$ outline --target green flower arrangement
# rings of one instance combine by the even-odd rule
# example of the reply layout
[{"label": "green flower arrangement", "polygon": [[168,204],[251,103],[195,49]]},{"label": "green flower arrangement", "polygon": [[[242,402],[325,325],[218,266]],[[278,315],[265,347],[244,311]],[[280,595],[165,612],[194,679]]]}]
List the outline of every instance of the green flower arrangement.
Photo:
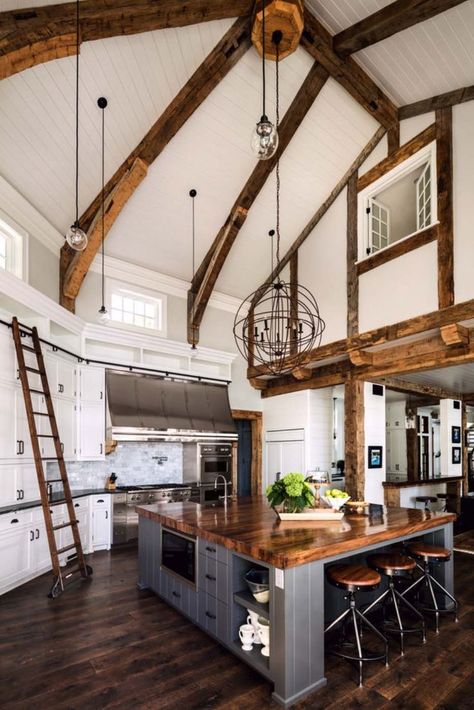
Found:
[{"label": "green flower arrangement", "polygon": [[314,502],[314,495],[313,491],[306,481],[304,475],[300,473],[288,473],[284,477],[267,487],[266,492],[267,499],[273,508],[283,505],[284,511],[290,513],[297,513],[301,512],[307,507],[313,506]]}]

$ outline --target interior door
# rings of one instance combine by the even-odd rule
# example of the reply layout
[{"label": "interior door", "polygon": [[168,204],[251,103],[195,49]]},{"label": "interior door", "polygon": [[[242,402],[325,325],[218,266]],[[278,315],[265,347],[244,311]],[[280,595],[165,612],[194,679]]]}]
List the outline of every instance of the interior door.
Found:
[{"label": "interior door", "polygon": [[251,421],[247,420],[236,420],[236,424],[238,436],[237,459],[237,468],[238,496],[251,496],[251,476],[252,454],[252,432]]}]

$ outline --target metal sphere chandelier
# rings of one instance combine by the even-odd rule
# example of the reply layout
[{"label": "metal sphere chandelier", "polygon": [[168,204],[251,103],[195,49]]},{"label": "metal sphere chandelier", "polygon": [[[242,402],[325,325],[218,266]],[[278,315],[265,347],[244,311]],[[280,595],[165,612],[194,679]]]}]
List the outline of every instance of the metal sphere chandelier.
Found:
[{"label": "metal sphere chandelier", "polygon": [[[270,374],[279,375],[290,372],[301,365],[310,351],[320,345],[322,334],[326,325],[320,315],[318,305],[314,296],[306,287],[294,282],[286,282],[280,278],[280,167],[278,159],[276,166],[276,269],[273,268],[273,238],[275,231],[271,230],[272,276],[270,282],[264,284],[246,298],[240,306],[236,314],[233,331],[238,349],[247,361],[251,360],[256,364],[264,365]],[[279,126],[279,45],[281,34],[272,39],[276,45],[276,125],[277,131]]]}]

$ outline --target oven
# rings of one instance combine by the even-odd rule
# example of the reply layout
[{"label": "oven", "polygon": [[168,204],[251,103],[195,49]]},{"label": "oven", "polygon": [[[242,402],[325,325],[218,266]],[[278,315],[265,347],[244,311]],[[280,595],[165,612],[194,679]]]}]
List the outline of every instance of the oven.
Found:
[{"label": "oven", "polygon": [[199,478],[201,485],[213,484],[218,475],[223,475],[229,483],[232,481],[232,444],[203,444],[198,444],[199,470]]},{"label": "oven", "polygon": [[196,539],[192,537],[162,527],[161,538],[161,567],[170,572],[192,586],[196,586],[197,576],[197,568]]},{"label": "oven", "polygon": [[[189,500],[195,503],[204,504],[217,501],[220,498],[224,497],[225,491],[225,487],[222,481],[216,486],[213,484],[195,485],[191,487],[191,494]],[[232,485],[230,482],[227,486],[227,492],[230,497],[232,494]]]}]

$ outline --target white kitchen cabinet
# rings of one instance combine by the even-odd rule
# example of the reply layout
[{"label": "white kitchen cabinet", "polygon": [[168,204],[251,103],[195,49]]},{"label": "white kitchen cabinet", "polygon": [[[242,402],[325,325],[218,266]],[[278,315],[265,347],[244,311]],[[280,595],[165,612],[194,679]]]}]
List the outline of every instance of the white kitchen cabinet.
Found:
[{"label": "white kitchen cabinet", "polygon": [[[16,445],[15,458],[18,460],[33,460],[33,451],[22,388],[15,389],[15,439]],[[33,411],[40,411],[40,395],[32,393],[31,397],[33,407]],[[38,417],[35,418],[39,430],[40,425],[38,421]]]},{"label": "white kitchen cabinet", "polygon": [[298,429],[296,430],[286,430],[267,432],[266,441],[266,479],[265,486],[273,483],[276,479],[276,474],[279,473],[283,476],[288,473],[293,472],[305,472],[305,451],[304,432]]},{"label": "white kitchen cabinet", "polygon": [[11,330],[2,327],[0,331],[0,381],[13,384],[16,378],[16,355]]},{"label": "white kitchen cabinet", "polygon": [[58,396],[71,399],[75,398],[77,388],[76,384],[77,380],[77,373],[75,361],[65,359],[51,353],[49,353],[44,356],[45,365],[50,389],[52,396]]},{"label": "white kitchen cabinet", "polygon": [[0,532],[0,594],[5,592],[17,586],[30,575],[31,555],[31,549],[30,544],[32,532],[30,527],[26,527],[19,522],[13,522],[8,530],[4,530]]},{"label": "white kitchen cabinet", "polygon": [[18,502],[23,503],[23,502],[36,501],[40,499],[36,470],[33,464],[16,465],[10,464],[0,466],[0,507],[13,505]]},{"label": "white kitchen cabinet", "polygon": [[16,458],[16,452],[18,449],[15,436],[16,432],[15,419],[15,386],[11,384],[0,382],[0,459],[5,460]]},{"label": "white kitchen cabinet", "polygon": [[34,577],[52,568],[52,564],[47,535],[42,508],[38,511],[42,518],[37,519],[32,527],[32,534],[29,538],[30,544],[30,572]]},{"label": "white kitchen cabinet", "polygon": [[110,495],[100,495],[98,496],[92,496],[92,547],[94,551],[105,549],[110,549],[112,533],[112,508]]},{"label": "white kitchen cabinet", "polygon": [[102,403],[93,403],[81,402],[79,406],[79,447],[78,458],[82,460],[102,460],[105,456],[105,411]]},{"label": "white kitchen cabinet", "polygon": [[15,465],[0,465],[0,507],[12,505],[21,499],[21,493],[17,486],[17,478]]},{"label": "white kitchen cabinet", "polygon": [[55,408],[57,419],[59,435],[65,459],[74,459],[76,455],[77,445],[77,406],[74,401],[59,399],[55,402]]},{"label": "white kitchen cabinet", "polygon": [[105,401],[105,372],[104,368],[99,368],[87,366],[83,366],[79,368],[79,395],[81,402],[100,403]]},{"label": "white kitchen cabinet", "polygon": [[23,502],[35,501],[40,500],[40,494],[35,464],[26,464],[21,466],[16,466],[16,488],[20,490],[21,494],[20,500]]}]

